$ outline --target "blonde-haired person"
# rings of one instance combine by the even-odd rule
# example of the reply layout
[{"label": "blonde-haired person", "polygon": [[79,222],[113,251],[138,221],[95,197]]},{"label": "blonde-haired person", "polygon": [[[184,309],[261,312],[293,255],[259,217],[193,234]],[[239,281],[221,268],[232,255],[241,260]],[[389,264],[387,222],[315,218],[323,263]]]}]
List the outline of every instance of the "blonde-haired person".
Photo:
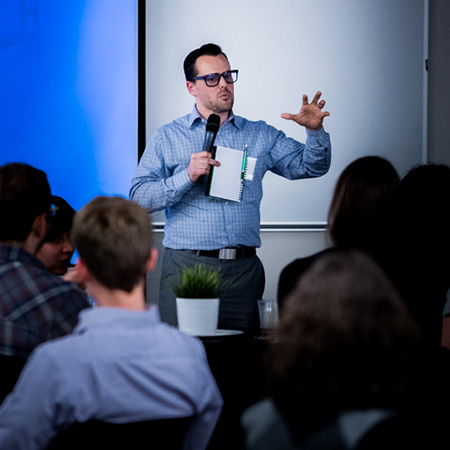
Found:
[{"label": "blonde-haired person", "polygon": [[74,423],[94,419],[115,423],[134,422],[167,418],[194,417],[186,434],[184,449],[200,450],[206,448],[221,411],[222,399],[207,363],[204,347],[198,339],[184,334],[161,322],[155,304],[149,307],[145,304],[144,285],[146,272],[155,268],[158,250],[154,249],[151,218],[146,210],[134,202],[120,197],[98,197],[83,207],[75,216],[73,230],[73,241],[79,253],[78,274],[98,306],[82,313],[73,334],[42,346],[32,354],[14,391],[5,400],[0,410],[0,448],[26,448],[30,450],[45,448],[58,431]]}]

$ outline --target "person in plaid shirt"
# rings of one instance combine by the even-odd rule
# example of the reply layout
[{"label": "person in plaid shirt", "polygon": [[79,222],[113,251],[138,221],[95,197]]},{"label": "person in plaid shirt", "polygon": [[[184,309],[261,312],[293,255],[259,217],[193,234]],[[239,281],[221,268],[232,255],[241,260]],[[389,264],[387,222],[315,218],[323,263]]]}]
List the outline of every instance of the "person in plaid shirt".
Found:
[{"label": "person in plaid shirt", "polygon": [[12,163],[0,167],[0,346],[0,354],[16,356],[26,358],[37,345],[45,341],[70,333],[78,321],[78,313],[91,305],[85,292],[73,283],[69,283],[50,273],[36,256],[43,242],[48,229],[48,222],[51,215],[51,193],[46,174],[42,171],[26,164]]}]

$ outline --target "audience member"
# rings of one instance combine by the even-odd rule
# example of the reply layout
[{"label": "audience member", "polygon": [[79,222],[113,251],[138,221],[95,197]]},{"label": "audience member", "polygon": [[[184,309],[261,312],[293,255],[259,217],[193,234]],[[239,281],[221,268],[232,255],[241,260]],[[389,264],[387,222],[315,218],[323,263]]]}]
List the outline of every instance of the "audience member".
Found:
[{"label": "audience member", "polygon": [[395,256],[391,261],[390,274],[416,319],[422,326],[427,343],[435,348],[441,345],[443,310],[450,284],[450,167],[440,164],[425,164],[413,168],[401,179],[396,204],[396,223]]},{"label": "audience member", "polygon": [[0,166],[0,296],[2,300],[0,304],[0,354],[16,356],[26,358],[39,343],[70,333],[77,322],[79,312],[90,306],[87,295],[74,284],[66,282],[50,273],[36,256],[46,236],[49,218],[52,212],[50,208],[51,197],[50,188],[45,173],[29,165],[17,163]]},{"label": "audience member", "polygon": [[0,409],[0,448],[25,448],[29,450],[44,448],[56,433],[74,423],[95,419],[115,423],[193,416],[185,441],[185,449],[201,450],[206,448],[221,411],[222,399],[207,362],[204,348],[199,340],[161,322],[155,305],[146,308],[144,290],[145,273],[155,267],[157,256],[153,243],[151,219],[146,210],[134,202],[118,197],[97,197],[76,213],[73,229],[74,243],[79,253],[79,274],[98,306],[82,312],[78,326],[71,335],[42,344],[31,355],[14,390],[5,400]]},{"label": "audience member", "polygon": [[449,332],[443,329],[447,319],[442,320],[446,298],[450,285],[450,236],[448,232],[450,225],[450,167],[442,164],[423,164],[412,168],[401,180],[395,202],[395,243],[393,255],[388,272],[404,299],[410,311],[421,327],[423,336],[423,347],[415,370],[417,387],[415,396],[411,404],[411,410],[420,409],[427,412],[428,423],[433,425],[435,434],[447,428],[450,418],[447,412],[450,401],[450,350],[442,345],[442,340]]},{"label": "audience member", "polygon": [[[339,448],[343,449],[354,448],[359,439],[370,427],[401,415],[413,387],[412,374],[421,337],[420,330],[394,286],[378,265],[366,254],[356,251],[335,251],[318,259],[308,270],[286,300],[275,338],[270,343],[266,362],[269,387],[275,406],[285,421],[298,448]],[[389,436],[403,442],[405,427],[396,430],[403,436]],[[260,441],[275,438],[262,434]],[[333,444],[324,445],[327,441]]]},{"label": "audience member", "polygon": [[63,198],[56,196],[51,196],[51,202],[54,212],[50,220],[50,225],[42,246],[37,253],[37,256],[48,270],[55,275],[62,276],[66,274],[68,270],[72,265],[71,260],[74,253],[74,247],[71,241],[71,235],[72,223],[75,211]]},{"label": "audience member", "polygon": [[[76,283],[81,290],[86,290],[78,275],[78,269],[72,262],[75,249],[71,240],[71,236],[72,224],[75,213],[75,211],[62,197],[52,196],[52,204],[51,208],[53,212],[50,221],[50,226],[44,242],[40,250],[38,251],[37,256],[50,272],[58,276],[62,276],[65,281]],[[92,299],[88,300],[93,303]]]},{"label": "audience member", "polygon": [[296,259],[282,270],[279,280],[277,297],[281,310],[285,298],[294,287],[301,276],[316,258],[327,253],[332,249],[346,250],[355,249],[366,252],[383,267],[388,263],[392,241],[391,232],[394,196],[400,180],[398,173],[390,162],[380,156],[366,156],[357,159],[350,163],[341,174],[336,183],[328,214],[328,237],[331,242],[331,247],[323,251],[304,258]]}]

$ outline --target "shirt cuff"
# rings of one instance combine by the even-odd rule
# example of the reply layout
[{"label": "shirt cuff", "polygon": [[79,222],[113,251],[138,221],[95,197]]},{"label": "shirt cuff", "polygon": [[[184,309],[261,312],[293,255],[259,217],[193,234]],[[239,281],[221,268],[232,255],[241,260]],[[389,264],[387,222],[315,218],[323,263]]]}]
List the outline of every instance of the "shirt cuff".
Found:
[{"label": "shirt cuff", "polygon": [[306,129],[307,136],[307,140],[311,148],[323,148],[327,151],[330,147],[330,139],[328,134],[323,127],[320,130],[314,131]]},{"label": "shirt cuff", "polygon": [[186,191],[191,188],[194,183],[191,181],[188,175],[187,169],[181,172],[180,172],[172,177],[173,186],[176,191],[180,191],[182,192]]}]

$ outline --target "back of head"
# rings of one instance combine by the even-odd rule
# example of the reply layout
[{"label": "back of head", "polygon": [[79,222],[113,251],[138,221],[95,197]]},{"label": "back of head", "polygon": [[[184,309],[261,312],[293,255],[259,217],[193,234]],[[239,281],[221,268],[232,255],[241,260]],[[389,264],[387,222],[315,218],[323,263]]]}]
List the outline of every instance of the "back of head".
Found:
[{"label": "back of head", "polygon": [[75,214],[75,210],[61,197],[52,195],[51,198],[52,214],[53,214],[50,218],[50,223],[48,231],[45,238],[45,242],[50,242],[56,240],[60,238],[65,234],[70,232],[72,228],[73,219]]},{"label": "back of head", "polygon": [[226,57],[225,53],[222,52],[221,47],[215,44],[209,43],[210,44],[205,44],[198,48],[190,52],[185,59],[183,64],[185,76],[186,81],[192,81],[193,77],[197,76],[195,65],[198,58],[205,55],[215,56],[222,55]]},{"label": "back of head", "polygon": [[450,167],[442,164],[428,164],[415,167],[408,172],[401,180],[398,192],[396,209],[403,239],[416,247],[427,248],[432,251],[441,251],[446,248],[447,253],[450,248]]},{"label": "back of head", "polygon": [[12,163],[0,167],[0,242],[6,242],[11,241],[24,242],[30,233],[34,221],[40,214],[48,212],[50,207],[50,188],[46,174],[42,171],[26,164],[18,163]]},{"label": "back of head", "polygon": [[396,259],[393,263],[393,277],[412,312],[421,325],[428,342],[432,346],[437,347],[441,345],[442,313],[450,283],[450,167],[440,164],[428,164],[414,167],[401,179],[396,202]]},{"label": "back of head", "polygon": [[341,174],[336,184],[332,201],[330,206],[328,219],[329,225],[329,235],[335,248],[344,250],[355,249],[364,250],[379,260],[379,254],[383,251],[388,234],[388,230],[392,223],[393,203],[400,179],[397,172],[390,162],[383,158],[376,156],[367,156],[358,159],[349,164]]},{"label": "back of head", "polygon": [[104,286],[109,289],[116,289],[130,292],[142,279],[146,272],[146,265],[153,247],[153,236],[151,218],[147,211],[135,202],[119,197],[107,197],[101,196],[94,199],[76,213],[72,230],[73,240],[81,258],[84,262],[93,276]]},{"label": "back of head", "polygon": [[268,357],[268,376],[274,399],[281,412],[293,423],[305,423],[304,429],[310,431],[334,419],[339,412],[356,409],[375,408],[393,408],[399,403],[407,388],[409,367],[420,338],[419,329],[394,287],[377,264],[366,255],[358,252],[344,252],[334,251],[318,259],[301,279],[297,287],[287,299],[280,320],[277,333]]}]

